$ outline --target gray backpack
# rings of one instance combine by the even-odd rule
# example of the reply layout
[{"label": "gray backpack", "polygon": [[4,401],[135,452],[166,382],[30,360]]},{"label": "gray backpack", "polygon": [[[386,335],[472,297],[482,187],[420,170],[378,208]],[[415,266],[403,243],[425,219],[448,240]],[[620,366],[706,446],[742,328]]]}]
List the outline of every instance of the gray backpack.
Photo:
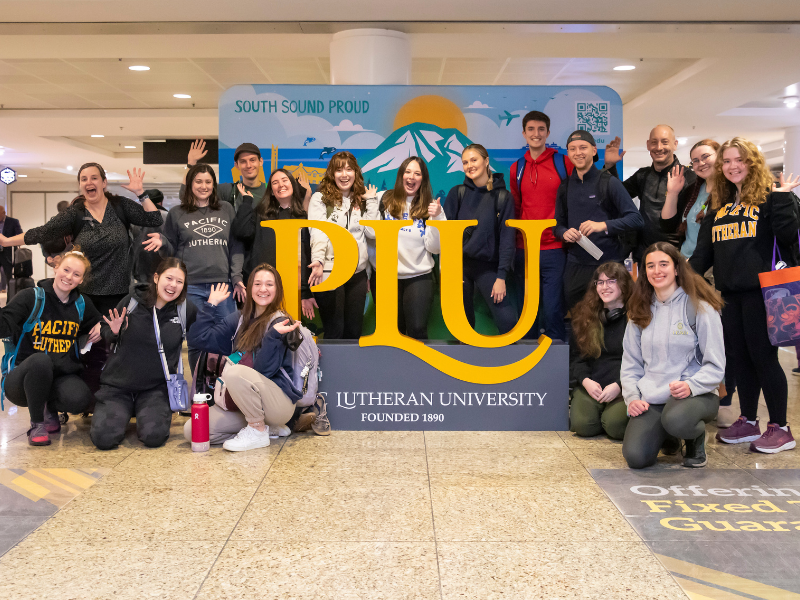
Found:
[{"label": "gray backpack", "polygon": [[[292,352],[292,363],[293,375],[291,378],[282,367],[281,371],[285,377],[291,381],[295,389],[302,396],[295,405],[303,407],[313,405],[318,391],[318,382],[321,375],[319,368],[319,362],[320,352],[314,340],[311,331],[301,324],[298,329],[302,339],[298,348]],[[288,318],[285,314],[279,313],[270,321],[270,326],[277,321]]]}]

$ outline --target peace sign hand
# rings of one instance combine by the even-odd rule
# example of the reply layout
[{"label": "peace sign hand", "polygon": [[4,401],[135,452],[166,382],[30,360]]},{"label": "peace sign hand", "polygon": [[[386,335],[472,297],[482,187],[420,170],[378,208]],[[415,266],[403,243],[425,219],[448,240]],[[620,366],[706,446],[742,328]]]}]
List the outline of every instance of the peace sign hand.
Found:
[{"label": "peace sign hand", "polygon": [[138,196],[142,195],[144,191],[143,185],[143,181],[145,173],[142,169],[133,168],[133,170],[128,170],[127,174],[129,178],[129,183],[120,186],[132,192]]},{"label": "peace sign hand", "polygon": [[206,145],[205,140],[199,139],[193,142],[188,153],[187,164],[191,165],[195,165],[199,160],[206,156],[208,151],[205,149]]},{"label": "peace sign hand", "polygon": [[115,309],[109,311],[109,318],[103,316],[103,318],[106,323],[110,328],[114,335],[118,335],[120,331],[122,324],[126,319],[125,314],[126,316],[127,307],[124,307],[120,313]]},{"label": "peace sign hand", "polygon": [[428,206],[428,213],[430,218],[436,218],[441,214],[442,210],[440,198],[438,198],[431,202]]}]

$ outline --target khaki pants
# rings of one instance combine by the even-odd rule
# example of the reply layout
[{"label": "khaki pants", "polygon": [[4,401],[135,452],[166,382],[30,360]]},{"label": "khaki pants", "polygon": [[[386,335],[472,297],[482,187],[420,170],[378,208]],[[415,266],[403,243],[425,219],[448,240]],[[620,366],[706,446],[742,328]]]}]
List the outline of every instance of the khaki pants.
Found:
[{"label": "khaki pants", "polygon": [[[218,406],[211,406],[209,412],[210,444],[220,444],[233,437],[250,422],[264,421],[269,426],[280,426],[286,424],[294,414],[295,407],[292,402],[275,383],[250,367],[239,365],[228,365],[225,370],[225,381],[228,391],[241,412],[225,411]],[[191,419],[184,425],[184,436],[191,441]]]}]

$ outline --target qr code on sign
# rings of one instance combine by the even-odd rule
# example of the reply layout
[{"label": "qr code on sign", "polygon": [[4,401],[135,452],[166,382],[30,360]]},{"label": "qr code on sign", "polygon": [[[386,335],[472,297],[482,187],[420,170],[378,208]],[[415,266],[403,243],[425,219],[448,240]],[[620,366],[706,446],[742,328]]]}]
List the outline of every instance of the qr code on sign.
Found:
[{"label": "qr code on sign", "polygon": [[578,102],[576,105],[576,113],[577,129],[588,131],[592,133],[610,133],[609,125],[610,115],[608,102]]}]

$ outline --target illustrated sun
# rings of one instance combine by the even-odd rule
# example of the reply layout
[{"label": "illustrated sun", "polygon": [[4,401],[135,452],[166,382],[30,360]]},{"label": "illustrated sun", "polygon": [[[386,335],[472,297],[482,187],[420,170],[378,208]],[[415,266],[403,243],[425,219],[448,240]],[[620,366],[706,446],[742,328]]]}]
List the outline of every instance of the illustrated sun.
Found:
[{"label": "illustrated sun", "polygon": [[466,136],[468,132],[466,119],[458,106],[450,100],[437,95],[426,95],[414,98],[401,107],[396,115],[393,126],[394,131],[413,123],[426,123],[445,129],[454,128]]}]

